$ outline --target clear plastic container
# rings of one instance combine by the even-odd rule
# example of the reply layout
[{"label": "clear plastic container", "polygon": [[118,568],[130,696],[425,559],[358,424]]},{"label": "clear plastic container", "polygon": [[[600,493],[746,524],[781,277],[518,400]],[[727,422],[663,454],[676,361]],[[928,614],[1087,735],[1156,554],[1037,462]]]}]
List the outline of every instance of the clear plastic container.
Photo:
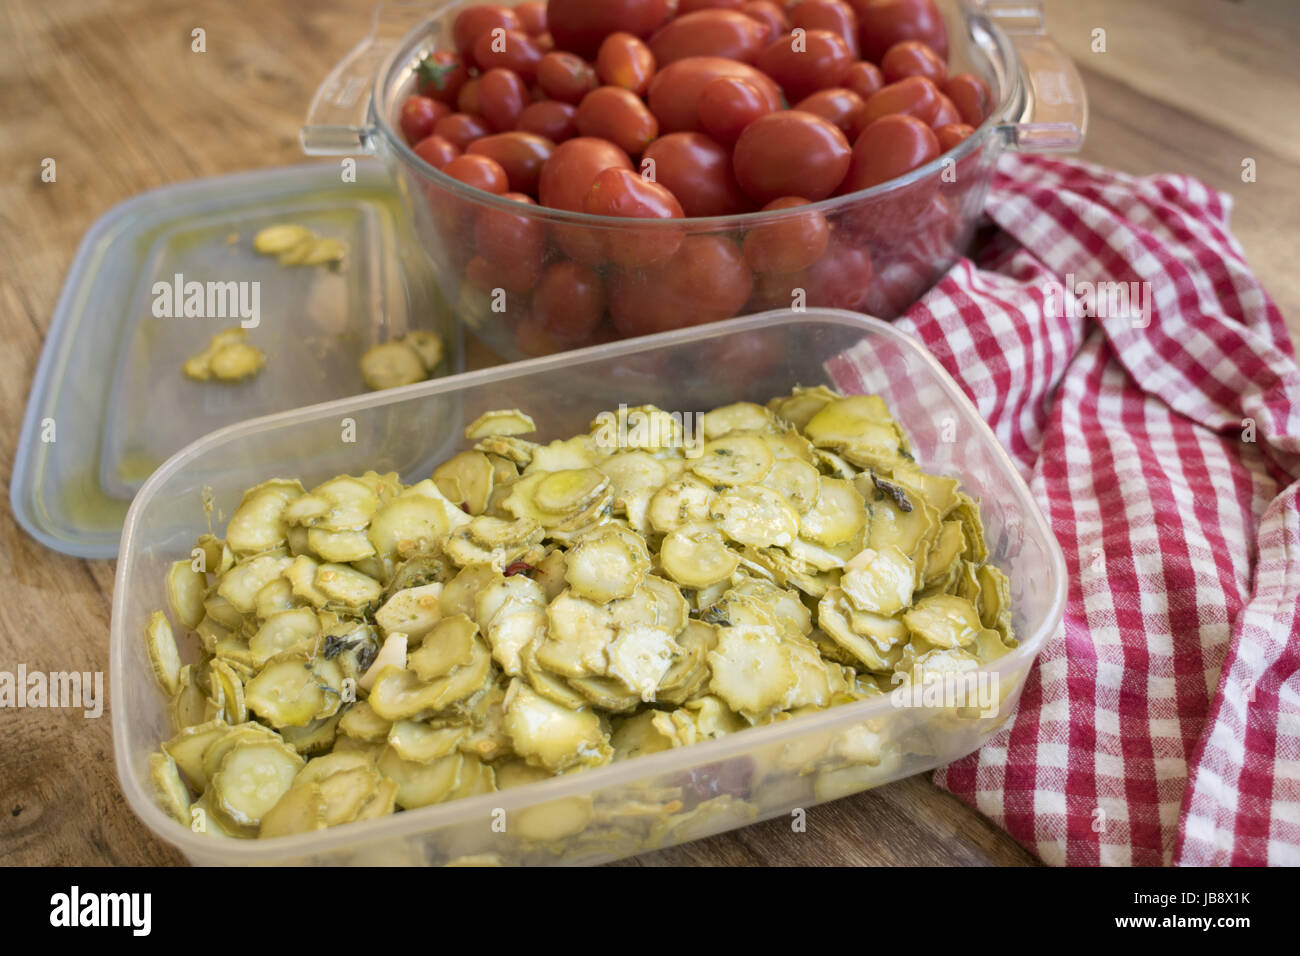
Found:
[{"label": "clear plastic container", "polygon": [[[337,401],[232,426],[202,438],[159,468],[135,497],[124,531],[114,594],[111,647],[114,738],[118,775],[127,800],[146,825],[197,864],[438,864],[466,856],[488,855],[505,863],[549,864],[604,861],[690,840],[863,790],[947,763],[978,748],[1011,714],[1034,656],[1062,620],[1067,574],[1060,549],[1024,482],[960,388],[916,342],[883,322],[844,312],[772,313],[460,375],[393,392]],[[206,527],[203,495],[216,505],[218,533],[246,487],[273,476],[297,476],[309,485],[340,473],[395,469],[409,482],[426,477],[436,461],[468,446],[462,428],[486,409],[519,406],[536,416],[543,441],[584,431],[600,410],[651,403],[670,411],[698,412],[738,400],[764,401],[793,387],[821,384],[883,396],[910,437],[917,460],[929,471],[958,478],[980,500],[991,560],[1010,576],[1018,648],[985,670],[997,693],[991,708],[907,707],[887,696],[741,732],[710,742],[583,771],[522,787],[305,835],[266,841],[226,841],[194,833],[165,816],[149,795],[147,757],[171,732],[166,701],[155,684],[141,635],[150,612],[165,605],[163,574]]]},{"label": "clear plastic container", "polygon": [[[474,333],[504,357],[514,359],[797,304],[796,289],[808,307],[844,308],[892,319],[920,297],[970,245],[998,156],[1008,148],[1038,151],[1079,149],[1087,129],[1087,99],[1075,66],[1046,33],[1039,0],[937,0],[950,34],[950,72],[976,72],[990,84],[997,106],[976,132],[948,153],[902,177],[859,192],[784,211],[665,221],[629,220],[527,206],[478,191],[435,170],[416,155],[396,127],[402,102],[416,89],[416,68],[426,54],[450,47],[450,29],[457,12],[482,0],[448,0],[430,5],[384,4],[377,9],[372,32],[332,71],[317,92],[301,135],[305,152],[317,155],[372,153],[385,162],[405,200],[445,297]],[[598,268],[609,304],[608,317],[583,340],[560,339],[546,331],[530,314],[531,295],[544,267],[567,259]],[[831,226],[832,240],[820,259],[802,271],[782,276],[750,274],[737,245],[756,227],[797,220],[819,212]],[[485,258],[475,244],[475,222],[496,210],[526,218],[545,239],[541,249],[504,260]],[[645,270],[612,268],[603,252],[612,244],[645,246],[679,234],[702,241],[666,266]],[[725,262],[713,272],[729,274],[728,294],[710,298],[682,264],[710,253]]]}]

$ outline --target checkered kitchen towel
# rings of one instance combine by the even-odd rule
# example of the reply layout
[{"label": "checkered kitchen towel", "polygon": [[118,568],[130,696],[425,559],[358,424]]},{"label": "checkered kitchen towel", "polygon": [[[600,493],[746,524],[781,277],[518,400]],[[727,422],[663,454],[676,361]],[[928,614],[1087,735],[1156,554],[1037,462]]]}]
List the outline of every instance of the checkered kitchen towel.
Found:
[{"label": "checkered kitchen towel", "polygon": [[[1249,270],[1228,226],[1230,199],[1185,176],[1136,178],[1079,162],[1010,155],[1003,158],[986,209],[1001,231],[978,265],[964,259],[899,322],[927,345],[963,385],[1030,483],[1065,552],[1071,577],[1063,630],[1046,644],[1012,721],[979,752],[937,772],[937,782],[997,822],[1051,864],[1300,864],[1300,374],[1281,315]],[[1075,318],[1087,309],[1061,308],[1072,277],[1076,294],[1088,283],[1144,283],[1151,294],[1149,324],[1126,316]]]}]

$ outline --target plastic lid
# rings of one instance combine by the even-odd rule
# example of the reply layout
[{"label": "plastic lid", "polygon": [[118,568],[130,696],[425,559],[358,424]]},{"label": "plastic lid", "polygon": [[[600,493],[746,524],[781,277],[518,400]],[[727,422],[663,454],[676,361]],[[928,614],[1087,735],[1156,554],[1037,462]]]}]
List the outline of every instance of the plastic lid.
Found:
[{"label": "plastic lid", "polygon": [[[436,331],[446,344],[442,373],[463,370],[463,347],[455,323],[440,296],[386,171],[375,161],[360,160],[352,170],[335,162],[245,173],[163,187],[119,204],[94,224],[79,249],[55,312],[31,392],[11,482],[11,505],[20,524],[48,548],[89,559],[116,557],[127,508],[137,489],[159,465],[191,442],[218,428],[255,417],[364,393],[358,360],[367,348],[415,329]],[[218,331],[241,326],[268,358],[258,376],[237,384],[195,381],[182,374],[184,360],[201,351]],[[253,250],[253,236],[266,226],[296,223],[343,243],[347,252],[337,265],[286,266]]]}]

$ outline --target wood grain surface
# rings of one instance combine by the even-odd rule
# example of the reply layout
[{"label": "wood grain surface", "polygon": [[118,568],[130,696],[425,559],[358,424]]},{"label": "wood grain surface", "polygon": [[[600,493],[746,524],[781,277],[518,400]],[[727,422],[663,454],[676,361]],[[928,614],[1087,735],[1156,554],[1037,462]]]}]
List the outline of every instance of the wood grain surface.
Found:
[{"label": "wood grain surface", "polygon": [[[196,177],[301,161],[296,134],[316,84],[366,29],[373,0],[204,0],[183,4],[158,0],[7,0],[0,8],[0,377],[0,471],[6,506],[0,516],[0,669],[106,671],[113,564],[68,558],[43,549],[17,527],[6,504],[22,413],[58,294],[81,235],[109,207],[143,190]],[[1082,68],[1093,110],[1085,158],[1137,173],[1172,171],[1192,174],[1236,196],[1235,232],[1295,331],[1300,331],[1300,276],[1294,268],[1296,222],[1300,219],[1300,24],[1293,0],[1046,0],[1049,29]],[[70,710],[0,710],[0,864],[172,864],[184,860],[142,828],[120,795],[113,768],[109,711],[95,721]],[[629,861],[632,865],[1027,864],[1035,862],[1011,838],[921,777],[810,810],[805,833],[792,833],[787,821],[775,821]],[[191,53],[191,30],[206,30],[207,52]],[[57,160],[57,182],[41,182],[41,161]],[[1257,161],[1257,182],[1240,180],[1244,158]],[[1106,52],[1092,52],[1093,30],[1106,30]]]}]

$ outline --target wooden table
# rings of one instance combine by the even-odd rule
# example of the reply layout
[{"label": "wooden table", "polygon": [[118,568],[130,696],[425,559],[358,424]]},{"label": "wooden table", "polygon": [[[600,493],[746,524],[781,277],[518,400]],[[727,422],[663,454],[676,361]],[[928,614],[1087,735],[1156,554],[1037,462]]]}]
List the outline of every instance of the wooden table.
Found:
[{"label": "wooden table", "polygon": [[[0,475],[9,483],[22,413],[50,318],[77,243],[90,224],[116,202],[163,184],[236,170],[300,162],[296,133],[315,86],[364,29],[374,0],[210,0],[186,5],[154,0],[8,0],[0,13],[0,327],[5,347],[0,353]],[[1292,0],[1047,0],[1049,26],[1082,67],[1094,110],[1086,158],[1137,173],[1186,171],[1236,195],[1235,230],[1257,272],[1300,332],[1300,276],[1294,269],[1294,232],[1300,213],[1300,76],[1295,69],[1300,43]],[[114,779],[108,711],[98,721],[60,710],[0,710],[0,864],[155,864],[183,862],[177,854],[147,833],[126,806]],[[643,864],[1028,864],[1034,860],[1005,834],[921,777],[809,811],[806,834],[779,820],[638,859]],[[0,670],[106,670],[113,564],[77,560],[47,551],[19,530],[7,509],[0,517]],[[47,156],[57,161],[57,182],[41,182],[41,163]],[[1107,52],[1091,53],[1092,30],[1106,29]],[[206,30],[206,53],[191,52],[191,30]],[[1257,182],[1241,182],[1242,160],[1256,159]]]}]

